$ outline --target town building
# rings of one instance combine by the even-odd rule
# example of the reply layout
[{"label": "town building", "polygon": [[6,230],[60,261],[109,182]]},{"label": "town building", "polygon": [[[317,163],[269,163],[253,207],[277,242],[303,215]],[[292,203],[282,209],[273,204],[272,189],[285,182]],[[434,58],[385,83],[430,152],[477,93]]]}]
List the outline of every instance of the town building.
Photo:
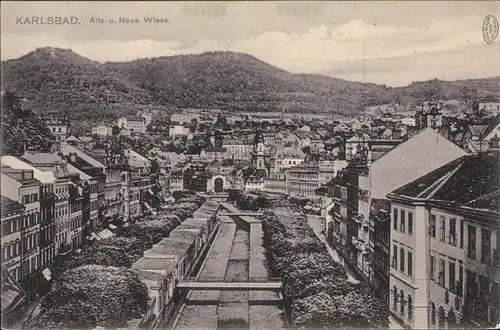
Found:
[{"label": "town building", "polygon": [[278,193],[288,195],[287,183],[286,178],[286,173],[287,175],[286,169],[282,169],[270,172],[269,176],[264,179],[264,184],[263,191],[274,193]]},{"label": "town building", "polygon": [[95,135],[104,136],[108,136],[112,135],[112,127],[102,124],[100,125],[98,125],[92,128],[92,134]]},{"label": "town building", "polygon": [[416,126],[416,119],[413,117],[406,117],[401,120],[401,123],[407,126],[411,126],[412,127]]},{"label": "town building", "polygon": [[401,323],[410,328],[452,328],[493,327],[499,323],[500,302],[498,268],[500,243],[498,218],[500,214],[498,165],[500,160],[498,151],[463,156],[448,163],[387,194],[392,205],[391,218],[391,235],[390,306],[392,314],[399,319]]},{"label": "town building", "polygon": [[58,142],[65,140],[69,136],[71,132],[71,127],[69,119],[66,117],[62,118],[62,117],[54,113],[49,113],[42,116],[42,121],[44,121],[47,127],[54,137],[55,141]]},{"label": "town building", "polygon": [[144,118],[142,117],[130,116],[126,116],[119,118],[117,121],[117,126],[120,128],[125,128],[129,130],[133,133],[145,133],[146,131],[146,123]]},{"label": "town building", "polygon": [[283,169],[290,168],[294,166],[298,165],[304,162],[306,155],[300,149],[296,149],[292,147],[279,147],[274,154],[270,158],[270,172],[279,172]]},{"label": "town building", "polygon": [[23,227],[23,216],[24,206],[16,201],[2,195],[1,198],[1,222],[2,226],[1,235],[1,244],[2,250],[1,261],[2,269],[6,270],[13,280],[17,282],[21,281],[22,273],[21,267],[22,263],[21,261],[22,249],[23,249],[21,232]]},{"label": "town building", "polygon": [[[29,169],[33,170],[36,178],[44,185],[50,185],[53,198],[53,218],[55,251],[56,255],[65,255],[81,246],[82,240],[82,230],[83,220],[81,210],[72,213],[70,200],[69,187],[72,181],[78,181],[79,177],[78,173],[74,173],[69,172],[67,165],[60,157],[54,154],[29,151],[18,159],[8,156],[2,157],[2,163],[17,168]],[[40,201],[42,207],[42,198]]]},{"label": "town building", "polygon": [[1,195],[24,206],[24,211],[22,215],[21,234],[21,262],[20,283],[27,294],[29,300],[35,299],[38,295],[42,279],[42,275],[40,267],[40,247],[39,243],[40,231],[40,203],[39,198],[41,182],[35,179],[32,170],[20,170],[11,168],[5,165],[1,167]]},{"label": "town building", "polygon": [[225,148],[217,147],[209,147],[209,148],[201,150],[200,154],[200,158],[208,162],[210,162],[216,160],[223,160],[231,157],[228,157],[228,154],[226,149]]},{"label": "town building", "polygon": [[485,111],[496,114],[500,113],[500,100],[493,98],[489,97],[483,99],[478,102],[478,110],[481,111]]},{"label": "town building", "polygon": [[178,125],[170,125],[169,128],[169,136],[173,137],[178,136],[188,136],[186,135],[190,134],[190,128],[186,126],[180,124]]},{"label": "town building", "polygon": [[222,146],[227,152],[228,156],[235,160],[250,160],[251,156],[251,153],[253,149],[253,144],[249,142],[246,138],[240,138],[225,138],[223,141]]}]

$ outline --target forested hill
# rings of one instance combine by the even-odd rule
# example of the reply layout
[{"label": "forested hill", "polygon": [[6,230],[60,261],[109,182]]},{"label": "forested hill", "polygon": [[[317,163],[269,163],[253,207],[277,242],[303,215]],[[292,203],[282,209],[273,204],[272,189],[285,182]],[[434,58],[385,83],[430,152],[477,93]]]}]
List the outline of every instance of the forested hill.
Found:
[{"label": "forested hill", "polygon": [[83,57],[69,50],[53,48],[41,48],[18,59],[2,61],[3,90],[10,90],[25,99],[24,105],[36,112],[48,110],[68,111],[73,119],[112,119],[124,113],[135,113],[138,109],[212,108],[253,111],[324,112],[344,114],[356,113],[364,110],[365,106],[397,102],[411,103],[431,98],[448,99],[472,99],[487,96],[499,96],[499,77],[494,78],[449,82],[434,80],[414,83],[406,87],[392,88],[382,85],[353,82],[314,74],[293,74],[268,64],[250,55],[230,52],[212,52],[195,55],[182,55],[138,60],[127,62],[101,64]]}]

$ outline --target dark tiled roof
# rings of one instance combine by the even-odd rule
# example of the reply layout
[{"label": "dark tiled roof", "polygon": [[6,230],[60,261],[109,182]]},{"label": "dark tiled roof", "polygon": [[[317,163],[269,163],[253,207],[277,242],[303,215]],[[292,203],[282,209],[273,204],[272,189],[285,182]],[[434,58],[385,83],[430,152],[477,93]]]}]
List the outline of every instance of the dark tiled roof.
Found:
[{"label": "dark tiled roof", "polygon": [[433,171],[394,191],[393,194],[403,196],[425,198],[437,201],[449,202],[470,207],[483,208],[487,208],[494,211],[500,211],[498,200],[494,201],[494,196],[498,196],[499,187],[499,173],[498,166],[500,159],[500,155],[499,151],[490,151],[492,152],[463,156]]},{"label": "dark tiled roof", "polygon": [[9,213],[13,211],[22,211],[25,207],[19,203],[4,196],[1,196],[1,201],[0,199],[1,205],[1,214],[4,214]]}]

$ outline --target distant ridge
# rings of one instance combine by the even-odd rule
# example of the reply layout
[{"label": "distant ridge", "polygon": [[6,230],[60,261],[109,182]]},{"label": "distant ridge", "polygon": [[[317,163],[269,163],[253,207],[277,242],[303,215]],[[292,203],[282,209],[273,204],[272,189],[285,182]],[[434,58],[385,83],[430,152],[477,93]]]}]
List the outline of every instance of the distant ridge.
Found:
[{"label": "distant ridge", "polygon": [[24,99],[24,106],[35,112],[49,111],[69,112],[72,119],[89,121],[113,119],[120,115],[150,108],[163,111],[179,108],[214,108],[241,111],[275,111],[342,114],[346,115],[360,113],[367,106],[394,103],[414,104],[419,101],[432,98],[443,99],[473,100],[489,96],[499,98],[500,77],[467,80],[449,81],[432,80],[413,83],[405,87],[394,88],[376,84],[355,82],[314,74],[293,74],[264,62],[250,55],[232,52],[210,52],[193,55],[181,55],[142,59],[126,62],[114,62],[100,63],[81,56],[68,49],[46,47],[40,48],[17,59],[2,61],[2,89],[12,91]]}]

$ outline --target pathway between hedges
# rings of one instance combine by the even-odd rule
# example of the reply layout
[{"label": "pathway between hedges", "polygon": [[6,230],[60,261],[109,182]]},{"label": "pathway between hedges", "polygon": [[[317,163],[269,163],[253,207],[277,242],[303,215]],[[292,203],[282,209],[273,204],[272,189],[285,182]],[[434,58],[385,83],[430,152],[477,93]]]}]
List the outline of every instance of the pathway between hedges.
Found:
[{"label": "pathway between hedges", "polygon": [[[278,306],[279,299],[278,294],[272,291],[203,291],[192,291],[185,302],[185,307],[181,310],[176,327],[181,329],[194,328],[212,329],[223,328],[279,329],[284,327],[282,311]],[[222,224],[220,230],[207,256],[206,261],[199,274],[199,281],[224,281],[269,280],[263,244],[263,232],[259,223],[245,226],[239,221],[234,221],[229,217],[221,217]]]}]

